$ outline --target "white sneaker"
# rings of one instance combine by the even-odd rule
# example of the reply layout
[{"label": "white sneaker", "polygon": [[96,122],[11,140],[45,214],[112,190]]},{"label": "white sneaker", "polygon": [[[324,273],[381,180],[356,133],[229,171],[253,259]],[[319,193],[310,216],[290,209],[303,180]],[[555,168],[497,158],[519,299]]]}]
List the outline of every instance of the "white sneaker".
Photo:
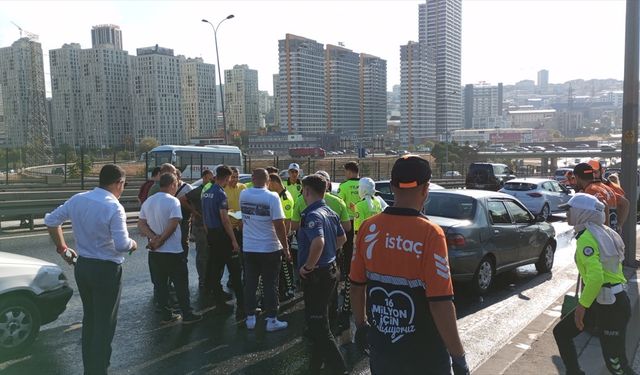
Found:
[{"label": "white sneaker", "polygon": [[272,332],[280,330],[282,330],[288,327],[288,323],[286,322],[280,321],[276,318],[267,318],[266,331],[268,332]]},{"label": "white sneaker", "polygon": [[247,329],[252,330],[255,328],[256,322],[256,316],[254,315],[248,315],[246,318],[246,325]]}]

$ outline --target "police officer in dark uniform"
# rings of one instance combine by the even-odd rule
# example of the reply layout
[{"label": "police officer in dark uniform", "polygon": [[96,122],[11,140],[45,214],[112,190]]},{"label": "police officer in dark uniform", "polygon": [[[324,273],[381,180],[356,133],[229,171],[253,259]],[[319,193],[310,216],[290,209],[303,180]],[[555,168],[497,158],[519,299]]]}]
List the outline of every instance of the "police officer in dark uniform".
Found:
[{"label": "police officer in dark uniform", "polygon": [[298,244],[298,266],[304,294],[305,310],[305,316],[312,348],[310,369],[309,373],[318,374],[324,363],[326,373],[337,374],[348,373],[344,359],[329,326],[328,311],[329,305],[335,291],[337,279],[336,251],[346,242],[346,236],[338,217],[325,203],[323,197],[325,193],[326,183],[322,176],[315,174],[305,177],[302,181],[302,195],[307,205],[301,216],[300,226],[297,232]]}]

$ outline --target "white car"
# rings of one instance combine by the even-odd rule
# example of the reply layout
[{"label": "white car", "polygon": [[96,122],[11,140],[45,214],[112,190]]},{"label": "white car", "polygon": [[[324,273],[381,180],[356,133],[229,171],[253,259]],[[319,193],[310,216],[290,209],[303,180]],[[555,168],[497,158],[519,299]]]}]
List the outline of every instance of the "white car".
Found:
[{"label": "white car", "polygon": [[60,266],[40,259],[4,252],[0,252],[0,307],[0,353],[5,353],[10,356],[20,353],[32,344],[38,334],[41,325],[55,321],[64,310],[73,293]]},{"label": "white car", "polygon": [[556,181],[551,179],[537,178],[523,178],[519,179],[513,179],[505,182],[503,187],[498,191],[514,196],[521,202],[533,213],[538,215],[547,221],[553,213],[564,212],[558,206],[567,202],[572,196],[571,191]]}]

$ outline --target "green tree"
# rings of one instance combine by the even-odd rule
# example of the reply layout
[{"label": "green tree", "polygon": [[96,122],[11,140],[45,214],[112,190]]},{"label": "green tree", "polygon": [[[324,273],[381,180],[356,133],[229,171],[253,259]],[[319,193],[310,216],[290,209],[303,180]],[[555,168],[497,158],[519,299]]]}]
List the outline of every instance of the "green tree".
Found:
[{"label": "green tree", "polygon": [[69,176],[72,178],[77,178],[81,177],[83,171],[85,177],[90,173],[92,169],[93,161],[90,156],[85,154],[83,160],[80,157],[69,169]]},{"label": "green tree", "polygon": [[138,146],[138,151],[141,153],[145,153],[150,151],[154,148],[159,146],[159,143],[155,138],[151,137],[144,137],[140,142]]}]

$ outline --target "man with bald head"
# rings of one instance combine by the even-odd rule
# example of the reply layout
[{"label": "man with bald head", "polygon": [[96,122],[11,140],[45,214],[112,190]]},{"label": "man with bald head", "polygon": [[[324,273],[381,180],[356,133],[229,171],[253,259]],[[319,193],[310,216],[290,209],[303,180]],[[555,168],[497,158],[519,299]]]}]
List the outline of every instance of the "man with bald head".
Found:
[{"label": "man with bald head", "polygon": [[290,260],[290,255],[287,241],[284,221],[285,217],[278,194],[267,190],[268,174],[266,170],[261,168],[253,171],[252,176],[253,187],[242,191],[240,195],[240,207],[242,212],[243,230],[243,242],[245,285],[245,310],[247,314],[246,325],[248,329],[254,329],[256,324],[256,291],[259,277],[262,276],[264,290],[263,309],[266,313],[266,332],[272,332],[286,328],[288,324],[277,319],[278,301],[278,280],[280,269],[281,255]]}]

